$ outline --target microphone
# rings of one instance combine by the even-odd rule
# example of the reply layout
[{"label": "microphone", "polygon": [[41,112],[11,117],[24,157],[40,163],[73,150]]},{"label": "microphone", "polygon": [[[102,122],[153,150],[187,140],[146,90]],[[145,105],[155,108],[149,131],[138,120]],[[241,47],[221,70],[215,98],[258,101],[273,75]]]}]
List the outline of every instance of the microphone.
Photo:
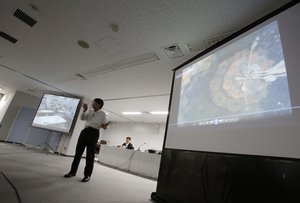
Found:
[{"label": "microphone", "polygon": [[142,144],[138,147],[137,151],[140,151],[141,146],[142,146],[146,144],[146,142]]}]

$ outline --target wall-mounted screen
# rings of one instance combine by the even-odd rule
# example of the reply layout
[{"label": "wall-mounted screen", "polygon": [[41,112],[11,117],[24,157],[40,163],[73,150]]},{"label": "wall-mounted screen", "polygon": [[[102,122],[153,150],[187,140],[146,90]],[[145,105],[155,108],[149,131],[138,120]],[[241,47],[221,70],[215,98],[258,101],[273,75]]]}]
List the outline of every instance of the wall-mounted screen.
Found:
[{"label": "wall-mounted screen", "polygon": [[299,146],[300,142],[300,93],[299,89],[300,85],[300,56],[300,27],[298,26],[300,17],[300,5],[296,5],[234,36],[222,43],[216,48],[199,55],[175,70],[169,118],[165,146],[166,148],[192,150],[262,155],[300,158]]},{"label": "wall-mounted screen", "polygon": [[49,94],[44,94],[42,98],[34,119],[32,123],[32,127],[44,128],[44,129],[66,133],[70,133],[74,125],[74,122],[78,114],[79,108],[80,110],[81,99],[79,98]]}]

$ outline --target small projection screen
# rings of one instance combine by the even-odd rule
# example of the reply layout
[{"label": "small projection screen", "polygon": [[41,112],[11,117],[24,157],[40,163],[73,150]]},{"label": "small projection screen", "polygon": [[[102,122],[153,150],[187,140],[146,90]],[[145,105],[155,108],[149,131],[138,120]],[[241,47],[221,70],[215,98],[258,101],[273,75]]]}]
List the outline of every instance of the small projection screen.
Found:
[{"label": "small projection screen", "polygon": [[283,157],[300,158],[300,43],[300,7],[299,3],[292,7],[254,26],[230,37],[223,42],[197,56],[175,69],[174,75],[169,117],[165,142],[165,148],[200,151],[244,154]]},{"label": "small projection screen", "polygon": [[73,97],[66,96],[62,96],[51,94],[44,94],[42,98],[34,119],[32,123],[32,127],[36,127],[58,132],[69,133],[71,132],[74,126],[74,122],[77,116],[80,109],[81,99]]}]

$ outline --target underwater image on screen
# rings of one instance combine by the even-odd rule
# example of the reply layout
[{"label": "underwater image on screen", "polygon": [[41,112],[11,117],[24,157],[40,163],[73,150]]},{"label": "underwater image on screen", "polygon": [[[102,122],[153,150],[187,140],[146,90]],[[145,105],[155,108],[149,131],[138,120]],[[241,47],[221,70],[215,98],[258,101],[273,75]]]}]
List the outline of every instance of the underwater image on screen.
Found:
[{"label": "underwater image on screen", "polygon": [[178,124],[189,124],[205,125],[239,121],[240,120],[291,113],[291,105],[288,86],[287,75],[278,26],[277,22],[275,21],[244,37],[238,41],[191,65],[184,69],[175,79],[181,80],[181,88],[177,121]]}]

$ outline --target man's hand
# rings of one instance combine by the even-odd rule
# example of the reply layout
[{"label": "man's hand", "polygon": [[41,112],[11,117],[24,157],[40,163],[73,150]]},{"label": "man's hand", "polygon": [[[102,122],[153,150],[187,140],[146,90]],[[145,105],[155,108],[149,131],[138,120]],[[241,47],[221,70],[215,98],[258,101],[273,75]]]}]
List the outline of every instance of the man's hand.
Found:
[{"label": "man's hand", "polygon": [[101,125],[101,128],[106,129],[107,129],[107,127],[111,122],[110,121]]},{"label": "man's hand", "polygon": [[83,103],[82,108],[83,106],[83,110],[85,113],[88,109],[88,105],[85,103]]}]

